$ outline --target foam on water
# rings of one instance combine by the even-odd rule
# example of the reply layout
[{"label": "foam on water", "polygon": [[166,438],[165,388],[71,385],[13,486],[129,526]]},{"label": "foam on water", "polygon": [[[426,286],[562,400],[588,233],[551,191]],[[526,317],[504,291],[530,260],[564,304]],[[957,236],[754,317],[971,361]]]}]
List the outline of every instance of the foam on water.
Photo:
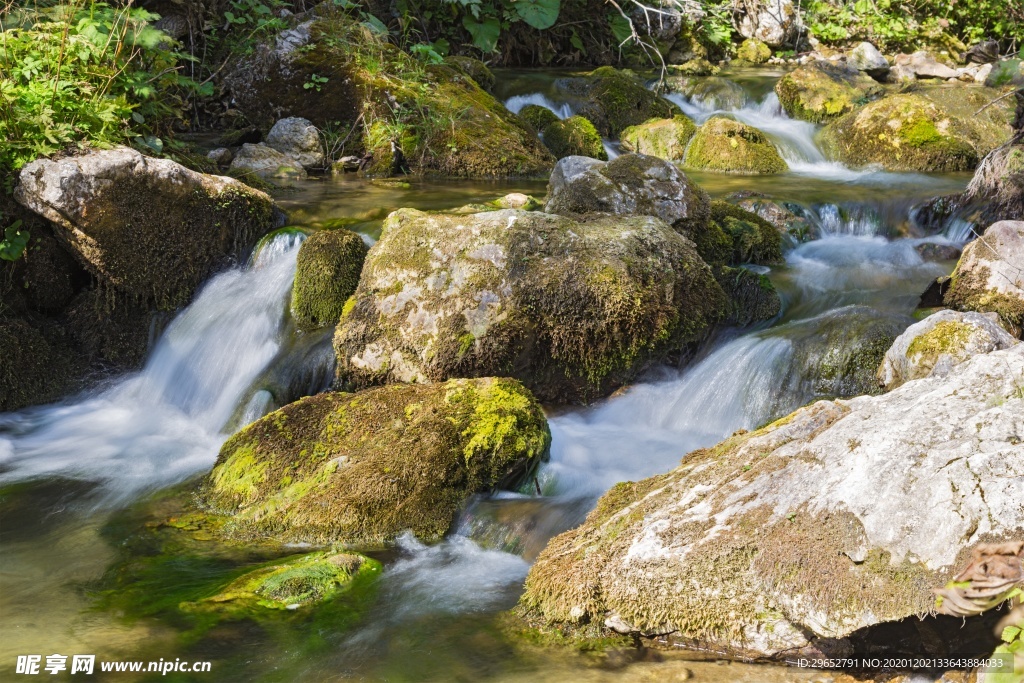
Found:
[{"label": "foam on water", "polygon": [[513,113],[517,114],[525,107],[529,105],[538,105],[548,109],[554,113],[560,119],[567,119],[573,115],[572,107],[567,103],[557,103],[547,96],[540,93],[530,93],[532,94],[516,95],[511,97],[504,103],[506,108]]}]

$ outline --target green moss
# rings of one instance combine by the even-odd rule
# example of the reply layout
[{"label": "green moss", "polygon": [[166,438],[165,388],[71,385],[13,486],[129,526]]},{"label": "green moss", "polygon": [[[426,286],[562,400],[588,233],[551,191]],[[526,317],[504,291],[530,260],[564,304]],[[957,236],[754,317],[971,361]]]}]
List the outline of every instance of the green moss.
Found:
[{"label": "green moss", "polygon": [[446,64],[458,70],[471,78],[483,89],[487,91],[491,90],[495,81],[495,77],[489,68],[480,60],[465,56],[449,56],[444,60]]},{"label": "green moss", "polygon": [[291,310],[300,328],[308,330],[337,323],[344,313],[345,306],[357,287],[362,267],[368,248],[360,235],[347,230],[318,231],[305,240],[300,248],[297,258],[295,279],[292,293]]},{"label": "green moss", "polygon": [[549,109],[540,105],[530,104],[522,108],[517,115],[534,130],[540,133],[549,125],[558,121],[559,119],[557,115]]},{"label": "green moss", "polygon": [[1020,336],[1024,330],[1024,300],[989,288],[990,269],[984,266],[977,267],[965,273],[961,269],[959,263],[950,280],[950,284],[944,296],[944,304],[957,310],[996,313],[1005,327]]},{"label": "green moss", "polygon": [[746,325],[771,319],[781,312],[781,300],[770,280],[766,277],[742,268],[724,267],[716,270],[716,278],[731,301],[733,309],[728,321],[738,325]]},{"label": "green moss", "polygon": [[687,145],[698,129],[692,120],[682,114],[669,119],[653,119],[638,126],[632,126],[621,132],[620,139],[621,147],[627,151],[654,156],[664,159],[681,161],[684,157]]},{"label": "green moss", "polygon": [[937,324],[928,332],[915,338],[908,347],[907,356],[917,356],[925,363],[933,366],[941,355],[951,355],[959,358],[971,338],[975,328],[970,325],[954,321],[944,321]]},{"label": "green moss", "polygon": [[606,66],[597,69],[586,76],[580,89],[589,101],[582,107],[579,113],[591,121],[602,136],[616,137],[627,127],[638,125],[653,118],[669,118],[682,113],[677,106],[658,96],[646,88],[642,82],[630,71],[622,71]]},{"label": "green moss", "polygon": [[725,262],[731,265],[746,263],[769,264],[781,263],[783,259],[781,234],[772,224],[755,214],[725,201],[716,200],[711,203],[711,221],[726,235],[731,246],[731,253]]},{"label": "green moss", "polygon": [[224,445],[215,468],[203,486],[200,498],[208,509],[231,518],[222,534],[235,538],[266,537],[289,541],[338,542],[351,546],[378,547],[408,528],[423,540],[435,540],[447,533],[457,510],[471,494],[515,483],[534,468],[546,453],[550,439],[546,421],[538,403],[517,381],[506,379],[455,380],[436,385],[396,385],[354,393],[328,393],[302,399],[244,428]]},{"label": "green moss", "polygon": [[752,64],[764,64],[769,60],[772,54],[770,47],[762,41],[755,38],[748,38],[741,43],[737,50],[737,58],[742,61]]},{"label": "green moss", "polygon": [[575,155],[585,156],[602,160],[607,160],[607,154],[604,148],[602,139],[592,123],[584,117],[576,115],[564,120],[557,120],[543,129],[543,139],[545,144],[557,158]]},{"label": "green moss", "polygon": [[782,173],[788,170],[787,164],[780,156],[770,141],[761,131],[733,120],[718,116],[714,116],[706,121],[696,133],[687,152],[685,162],[688,167],[701,170],[753,175]]},{"label": "green moss", "polygon": [[816,123],[823,123],[850,112],[869,98],[881,92],[881,87],[868,76],[856,70],[820,61],[800,67],[780,78],[776,85],[775,90],[784,109],[791,117]]}]

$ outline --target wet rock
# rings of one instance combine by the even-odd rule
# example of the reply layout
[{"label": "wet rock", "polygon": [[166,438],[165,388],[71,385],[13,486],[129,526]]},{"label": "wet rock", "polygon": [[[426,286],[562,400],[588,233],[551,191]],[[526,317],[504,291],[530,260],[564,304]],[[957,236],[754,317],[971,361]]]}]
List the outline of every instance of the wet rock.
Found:
[{"label": "wet rock", "polygon": [[225,147],[221,147],[212,150],[207,153],[207,158],[214,162],[217,166],[224,167],[228,166],[231,162],[233,155],[232,151]]},{"label": "wet rock", "polygon": [[1000,56],[999,43],[994,40],[988,40],[973,45],[964,55],[965,61],[969,64],[986,64],[996,62]]},{"label": "wet rock", "polygon": [[686,166],[694,169],[751,175],[763,175],[783,173],[789,169],[769,139],[761,131],[740,122],[720,116],[713,116],[704,123],[694,136],[686,155],[685,162]]},{"label": "wet rock", "polygon": [[918,309],[925,308],[935,308],[944,306],[944,300],[945,292],[948,290],[950,277],[946,276],[942,276],[933,281],[925,290],[921,295],[917,307]]},{"label": "wet rock", "polygon": [[368,248],[361,236],[348,230],[337,229],[328,231],[318,231],[308,237],[301,246],[297,257],[295,279],[292,291],[291,310],[299,327],[308,330],[335,325],[341,317],[346,303],[355,291]]},{"label": "wet rock", "polygon": [[423,541],[439,540],[451,528],[457,511],[471,495],[518,483],[545,457],[551,439],[544,415],[535,398],[515,380],[484,378],[425,385],[400,384],[354,393],[323,393],[294,402],[244,428],[223,445],[215,467],[200,489],[199,500],[204,507],[230,519],[222,534],[242,538],[269,538],[284,542],[338,543],[353,547],[381,547],[408,529]]},{"label": "wet rock", "polygon": [[607,154],[604,148],[602,138],[592,123],[584,117],[576,115],[564,120],[556,120],[544,128],[542,138],[545,144],[555,157],[559,159],[569,156],[584,156],[607,161]]},{"label": "wet rock", "polygon": [[731,311],[727,323],[743,326],[772,319],[781,312],[781,300],[770,280],[765,276],[743,268],[725,267],[716,272],[717,279],[732,303]]},{"label": "wet rock", "polygon": [[263,179],[284,178],[300,179],[308,177],[306,171],[300,162],[292,156],[283,153],[263,143],[257,144],[244,144],[235,154],[230,167],[232,172],[242,175],[251,174]]},{"label": "wet rock", "polygon": [[[353,305],[347,306],[334,339],[337,362],[336,387],[355,388],[390,382],[435,382],[453,377],[516,376],[543,401],[562,403],[586,402],[604,396],[634,377],[648,362],[667,357],[685,345],[702,339],[725,312],[726,298],[691,243],[661,220],[646,216],[588,216],[585,222],[549,213],[503,210],[467,215],[428,214],[403,208],[387,217],[380,240],[370,249]],[[592,159],[568,157],[592,164],[604,164]]]},{"label": "wet rock", "polygon": [[276,122],[268,134],[264,144],[294,159],[305,169],[323,168],[325,158],[318,129],[308,120],[298,117],[289,117]]},{"label": "wet rock", "polygon": [[935,313],[910,327],[896,339],[892,346],[886,353],[878,372],[879,385],[886,390],[891,390],[909,381],[926,377],[944,377],[956,366],[977,355],[1008,348],[1020,342],[1001,327],[997,315],[945,310]]},{"label": "wet rock", "polygon": [[746,38],[737,49],[737,59],[746,62],[753,64],[763,64],[767,62],[772,54],[771,48],[764,42],[756,38]]},{"label": "wet rock", "polygon": [[1005,327],[1020,338],[1024,327],[1024,221],[1002,221],[988,227],[981,237],[967,245],[951,277],[950,286],[944,297],[946,305],[957,310],[996,313]]},{"label": "wet rock", "polygon": [[617,215],[646,215],[658,217],[681,232],[698,231],[706,225],[710,208],[709,199],[706,193],[673,164],[655,157],[628,153],[606,163],[583,157],[567,157],[559,161],[549,180],[546,210],[551,213],[573,216],[595,213],[605,213]]},{"label": "wet rock", "polygon": [[700,234],[690,233],[691,238],[698,245],[698,250],[709,264],[725,263],[731,265],[750,263],[761,264],[776,264],[782,262],[781,234],[772,224],[751,212],[725,201],[716,200],[711,203],[711,227],[703,234],[714,235],[716,227],[726,239],[722,242],[726,248],[724,254],[707,248],[707,242]]},{"label": "wet rock", "polygon": [[742,87],[733,81],[722,77],[683,77],[670,75],[665,81],[665,87],[667,91],[681,94],[705,108],[713,110],[724,110],[741,108],[746,103],[746,95]]},{"label": "wet rock", "polygon": [[640,125],[627,128],[620,134],[620,145],[624,151],[653,156],[668,160],[682,161],[688,144],[698,128],[692,120],[682,114],[669,119],[653,119]]},{"label": "wet rock", "polygon": [[31,405],[55,401],[77,388],[85,365],[80,355],[72,349],[66,334],[52,325],[47,325],[45,321],[30,321],[22,318],[0,317],[0,348],[4,349],[0,356],[0,411],[13,411]]},{"label": "wet rock", "polygon": [[873,44],[866,42],[861,42],[848,53],[847,61],[850,65],[876,79],[881,79],[889,73],[890,65],[886,59]]},{"label": "wet rock", "polygon": [[881,92],[881,86],[866,74],[854,68],[825,61],[816,61],[802,66],[780,78],[775,87],[775,91],[783,108],[790,117],[817,123],[827,122],[852,111],[860,104]]},{"label": "wet rock", "polygon": [[956,70],[937,60],[934,55],[926,51],[919,51],[909,55],[901,54],[896,56],[895,65],[906,67],[913,71],[917,79],[944,79],[957,78],[959,74]]},{"label": "wet rock", "polygon": [[489,68],[481,61],[472,57],[462,56],[450,56],[445,58],[445,63],[473,79],[483,90],[490,92],[492,89],[495,81],[495,77]]},{"label": "wet rock", "polygon": [[793,657],[797,652],[851,652],[850,636],[859,629],[921,615],[934,609],[934,589],[949,581],[981,537],[993,542],[1016,540],[1024,520],[1018,487],[1024,478],[1024,448],[1019,439],[1024,403],[1017,378],[1024,374],[1024,345],[976,356],[953,368],[947,376],[912,381],[884,395],[815,403],[761,429],[735,435],[716,446],[689,454],[675,471],[638,482],[622,482],[605,495],[583,525],[552,540],[531,569],[520,605],[553,628],[615,618],[633,633],[660,633],[670,642],[701,645],[736,656]]},{"label": "wet rock", "polygon": [[737,206],[756,215],[772,224],[780,233],[788,235],[798,242],[805,241],[813,237],[814,229],[812,225],[805,217],[794,212],[792,208],[783,203],[769,198],[753,197],[738,200]]},{"label": "wet rock", "polygon": [[792,0],[736,0],[734,15],[734,24],[739,34],[745,38],[753,38],[763,42],[773,49],[793,44],[801,27],[800,19]]},{"label": "wet rock", "polygon": [[633,72],[618,70],[611,67],[600,67],[585,76],[560,80],[559,85],[566,91],[585,100],[578,113],[592,122],[601,135],[614,137],[627,127],[640,124],[652,118],[668,118],[682,113],[677,106],[658,96],[646,88]]},{"label": "wet rock", "polygon": [[517,115],[532,128],[539,133],[543,131],[547,126],[560,120],[557,115],[549,109],[540,105],[530,104],[522,108]]},{"label": "wet rock", "polygon": [[55,223],[55,232],[81,263],[106,286],[138,301],[152,302],[161,308],[172,309],[187,303],[196,287],[224,263],[247,252],[259,236],[272,229],[278,216],[270,197],[233,179],[194,172],[168,159],[147,158],[135,150],[121,147],[58,160],[39,159],[23,167],[15,194],[21,204]]},{"label": "wet rock", "polygon": [[921,256],[923,260],[931,262],[939,262],[957,260],[960,256],[962,252],[961,248],[957,245],[932,242],[925,242],[914,246],[915,250]]},{"label": "wet rock", "polygon": [[681,63],[668,65],[669,74],[691,77],[697,77],[712,76],[720,73],[720,68],[710,63],[707,59],[701,58],[695,58]]}]

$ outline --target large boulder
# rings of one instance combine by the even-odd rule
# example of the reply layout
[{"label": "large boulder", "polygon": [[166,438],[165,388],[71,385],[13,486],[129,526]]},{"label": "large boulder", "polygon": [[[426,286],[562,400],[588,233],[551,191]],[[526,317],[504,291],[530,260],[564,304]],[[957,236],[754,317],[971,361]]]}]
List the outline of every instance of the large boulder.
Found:
[{"label": "large boulder", "polygon": [[708,195],[673,164],[656,157],[640,154],[625,154],[607,163],[584,157],[566,157],[558,162],[549,181],[546,210],[551,213],[573,216],[600,213],[619,215],[646,215],[658,217],[690,237],[703,229],[709,217],[710,203]]},{"label": "large boulder", "polygon": [[563,120],[553,121],[544,128],[542,138],[544,143],[557,159],[577,155],[603,160],[607,160],[607,153],[604,148],[603,140],[591,122],[582,116],[576,115]]},{"label": "large boulder", "polygon": [[977,355],[1007,348],[1019,342],[1001,327],[995,314],[942,310],[911,326],[898,337],[886,353],[878,372],[878,382],[885,390],[891,390],[911,380],[934,376],[945,376],[957,365]]},{"label": "large boulder", "polygon": [[669,92],[682,94],[694,103],[708,110],[728,110],[741,108],[747,100],[747,95],[739,84],[727,78],[715,76],[702,77],[682,76],[670,75],[665,78],[664,87]]},{"label": "large boulder", "polygon": [[678,107],[652,92],[631,71],[622,71],[607,67],[601,67],[582,77],[567,78],[559,80],[559,86],[570,94],[585,101],[578,113],[592,122],[601,135],[614,137],[630,126],[638,125],[652,118],[669,118],[681,112]]},{"label": "large boulder", "polygon": [[625,151],[653,156],[668,160],[682,161],[688,144],[698,128],[688,116],[678,115],[669,119],[653,119],[637,126],[631,126],[620,133],[620,145]]},{"label": "large boulder", "polygon": [[819,60],[801,66],[779,79],[774,87],[783,108],[789,116],[810,122],[823,123],[853,111],[856,107],[881,92],[881,86],[871,78],[858,69],[839,64]]},{"label": "large boulder", "polygon": [[958,310],[996,313],[1004,325],[1020,338],[1024,329],[1024,221],[1003,221],[987,227],[982,236],[967,245],[952,275],[944,300],[947,306]]},{"label": "large boulder", "polygon": [[590,216],[586,222],[548,213],[504,210],[467,215],[429,214],[404,208],[387,217],[380,239],[369,252],[353,304],[347,306],[336,333],[337,387],[356,388],[391,382],[432,382],[451,378],[495,375],[517,377],[543,401],[558,403],[584,402],[601,397],[632,378],[650,361],[661,359],[704,337],[725,312],[726,298],[690,241],[654,217]]},{"label": "large boulder", "polygon": [[748,175],[766,175],[783,173],[788,170],[788,166],[766,135],[756,128],[722,116],[713,116],[705,122],[695,134],[686,155],[685,165],[692,169]]},{"label": "large boulder", "polygon": [[523,107],[518,113],[519,118],[526,123],[532,128],[539,133],[543,131],[548,125],[559,121],[559,117],[551,110],[540,105],[532,104]]},{"label": "large boulder", "polygon": [[55,233],[102,284],[138,301],[152,302],[161,308],[172,309],[187,303],[197,287],[226,262],[246,254],[258,237],[273,228],[278,216],[270,197],[234,179],[194,172],[171,160],[151,158],[129,148],[119,147],[55,160],[39,159],[24,166],[14,195],[21,204],[55,223]]},{"label": "large boulder", "polygon": [[480,87],[486,91],[490,92],[494,86],[495,80],[495,76],[483,61],[467,56],[449,56],[444,59],[445,63],[473,79]]},{"label": "large boulder", "polygon": [[265,141],[268,146],[295,159],[303,167],[307,169],[315,169],[324,167],[325,156],[321,142],[319,130],[308,120],[300,117],[289,117],[276,122],[269,132]]},{"label": "large boulder", "polygon": [[296,262],[296,273],[292,291],[291,310],[299,327],[308,330],[337,324],[348,298],[355,292],[368,247],[360,235],[345,229],[316,232],[307,238],[300,247]]},{"label": "large boulder", "polygon": [[199,501],[209,512],[229,517],[221,533],[238,538],[269,538],[284,542],[339,543],[349,546],[380,547],[408,529],[425,541],[438,540],[450,529],[457,511],[471,495],[518,483],[544,458],[551,438],[540,404],[517,381],[487,378],[424,385],[393,385],[355,393],[323,393],[291,403],[241,430],[223,445],[215,467],[201,487]]},{"label": "large boulder", "polygon": [[734,24],[739,34],[745,38],[759,40],[773,48],[777,48],[794,44],[802,27],[795,3],[791,0],[734,0]]},{"label": "large boulder", "polygon": [[1024,402],[1019,379],[1024,372],[1024,344],[970,359],[945,376],[912,381],[884,395],[815,403],[752,433],[740,432],[712,448],[691,452],[674,471],[638,482],[621,483],[605,495],[582,526],[554,538],[533,565],[521,603],[541,623],[559,627],[591,624],[589,633],[616,631],[743,656],[791,658],[805,654],[840,656],[853,650],[847,637],[862,628],[929,614],[935,607],[935,589],[951,580],[979,543],[1017,540],[1024,525],[1024,446],[1020,439]]}]

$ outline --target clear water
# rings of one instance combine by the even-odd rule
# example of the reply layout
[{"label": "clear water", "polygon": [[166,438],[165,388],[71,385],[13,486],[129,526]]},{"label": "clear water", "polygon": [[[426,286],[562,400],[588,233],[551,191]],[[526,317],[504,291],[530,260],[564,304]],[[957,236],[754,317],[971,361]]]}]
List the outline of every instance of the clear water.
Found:
[{"label": "clear water", "polygon": [[[799,204],[820,237],[789,251],[785,264],[767,270],[784,300],[779,318],[757,329],[723,330],[685,369],[661,368],[603,402],[585,409],[549,406],[553,451],[537,477],[542,492],[506,492],[472,501],[449,539],[430,547],[408,537],[382,558],[386,566],[369,612],[354,624],[316,621],[234,625],[192,640],[184,626],[161,612],[133,618],[95,608],[98,589],[141,521],[134,502],[209,469],[228,434],[295,395],[318,390],[330,374],[329,335],[301,336],[290,322],[287,305],[300,235],[274,239],[251,264],[216,275],[162,335],[143,370],[58,404],[0,416],[0,611],[5,617],[5,638],[0,640],[0,672],[10,673],[16,654],[87,653],[130,659],[184,658],[213,660],[215,674],[193,680],[243,681],[668,680],[691,673],[698,681],[813,681],[819,674],[776,667],[717,664],[703,653],[614,653],[606,657],[535,647],[503,634],[499,613],[515,605],[530,564],[550,537],[580,522],[600,494],[619,481],[635,480],[671,469],[690,451],[785,414],[814,397],[793,351],[830,311],[857,304],[884,314],[910,315],[929,280],[951,271],[953,263],[925,263],[914,248],[922,241],[963,241],[965,229],[931,237],[917,236],[909,219],[911,205],[926,197],[964,187],[967,177],[894,174],[837,167],[816,151],[813,127],[784,117],[770,93],[770,78],[741,73],[736,78],[748,94],[744,106],[727,113],[767,131],[791,165],[792,172],[772,179],[692,174],[715,197],[739,190],[757,190]],[[295,223],[315,229],[346,225],[374,240],[388,211],[406,206],[432,211],[487,201],[512,191],[543,195],[544,182],[473,183],[417,180],[398,186],[342,178],[293,184],[278,191],[278,199]],[[510,107],[537,102],[567,117],[571,103],[558,99],[554,74],[508,75],[501,82]],[[149,586],[150,593],[175,592],[175,578]],[[695,119],[713,112],[686,101]]]}]

